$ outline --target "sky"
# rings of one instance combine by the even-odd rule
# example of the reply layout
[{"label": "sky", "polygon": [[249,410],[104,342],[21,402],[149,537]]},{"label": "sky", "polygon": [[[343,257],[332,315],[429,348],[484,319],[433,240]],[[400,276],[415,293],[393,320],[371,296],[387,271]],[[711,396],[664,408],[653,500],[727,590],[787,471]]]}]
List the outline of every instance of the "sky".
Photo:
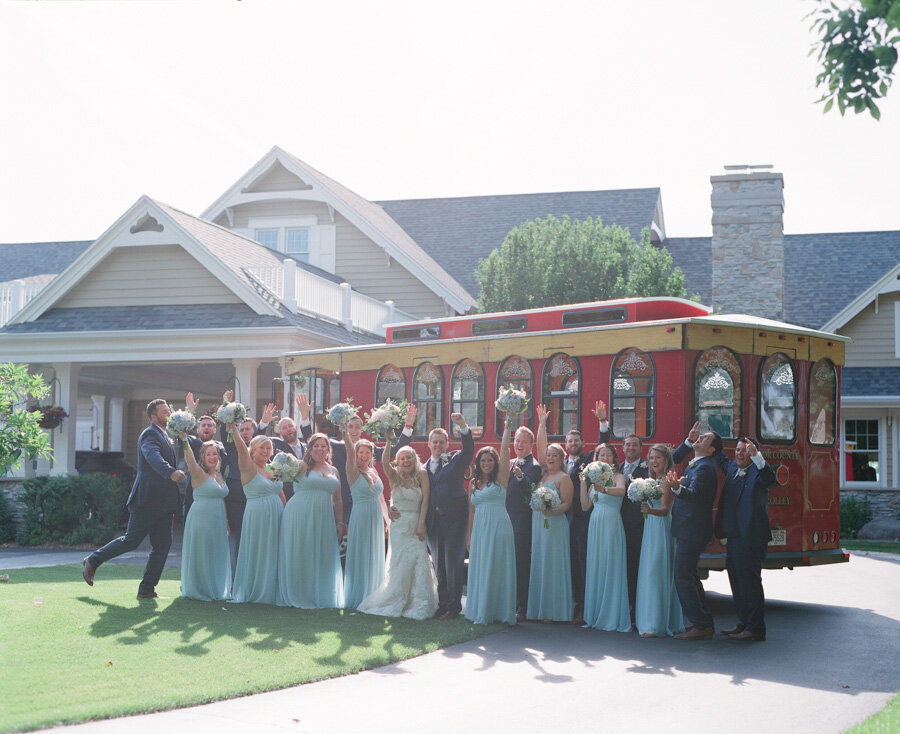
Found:
[{"label": "sky", "polygon": [[808,15],[814,0],[612,1],[457,0],[451,3],[350,0],[120,0],[0,2],[0,242],[91,240],[99,236],[143,194],[198,215],[275,144],[370,200],[661,187],[667,236],[710,235],[710,176],[722,173],[724,164],[771,164],[784,175],[786,233],[900,229],[897,172],[900,168],[900,87],[883,103],[880,123],[861,115],[821,114]]}]

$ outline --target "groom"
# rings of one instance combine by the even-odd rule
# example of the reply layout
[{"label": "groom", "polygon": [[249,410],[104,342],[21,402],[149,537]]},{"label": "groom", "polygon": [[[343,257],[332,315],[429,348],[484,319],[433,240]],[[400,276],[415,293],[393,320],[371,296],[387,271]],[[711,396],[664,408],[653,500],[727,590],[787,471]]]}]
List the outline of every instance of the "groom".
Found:
[{"label": "groom", "polygon": [[468,497],[464,485],[464,476],[474,457],[474,439],[462,413],[452,413],[451,420],[459,429],[462,445],[462,450],[449,452],[449,435],[444,428],[435,428],[430,432],[428,442],[431,456],[426,465],[430,486],[430,497],[428,513],[426,519],[428,545],[437,576],[439,605],[435,617],[443,620],[457,618],[462,611],[461,600],[465,569],[466,539],[468,516]]}]

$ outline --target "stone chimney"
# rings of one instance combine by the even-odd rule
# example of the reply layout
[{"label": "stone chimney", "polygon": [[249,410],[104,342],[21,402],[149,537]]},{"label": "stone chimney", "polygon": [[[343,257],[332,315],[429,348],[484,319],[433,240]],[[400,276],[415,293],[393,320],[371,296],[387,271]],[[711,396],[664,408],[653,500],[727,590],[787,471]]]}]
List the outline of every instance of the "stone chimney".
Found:
[{"label": "stone chimney", "polygon": [[784,321],[784,291],[783,174],[769,170],[772,166],[741,166],[725,166],[726,174],[711,177],[712,233],[712,305],[717,313],[744,313]]}]

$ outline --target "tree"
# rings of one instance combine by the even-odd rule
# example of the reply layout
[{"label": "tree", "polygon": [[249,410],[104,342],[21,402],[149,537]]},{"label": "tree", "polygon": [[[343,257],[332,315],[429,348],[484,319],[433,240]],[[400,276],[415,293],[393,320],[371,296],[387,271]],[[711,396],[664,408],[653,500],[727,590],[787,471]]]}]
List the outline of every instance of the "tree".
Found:
[{"label": "tree", "polygon": [[0,364],[0,476],[12,469],[18,468],[23,455],[31,459],[50,456],[51,452],[48,442],[48,435],[37,425],[41,419],[41,413],[26,410],[28,401],[45,396],[49,389],[39,375],[29,375],[26,365]]},{"label": "tree", "polygon": [[638,244],[623,227],[603,225],[600,219],[579,221],[549,217],[524,223],[510,231],[499,249],[480,261],[475,274],[481,288],[478,305],[482,312],[522,309],[627,297],[671,296],[685,297],[684,276],[680,269],[674,268],[672,258],[666,249],[653,246],[645,229]]},{"label": "tree", "polygon": [[836,102],[842,117],[848,107],[858,114],[867,110],[875,119],[880,119],[880,111],[875,101],[884,97],[891,86],[894,68],[898,60],[898,45],[900,41],[900,0],[851,0],[842,6],[830,0],[820,0],[819,5],[810,15],[813,19],[812,28],[819,38],[811,50],[811,55],[817,51],[822,70],[816,77],[816,85],[826,90],[818,102],[824,102],[824,112],[828,112]]}]

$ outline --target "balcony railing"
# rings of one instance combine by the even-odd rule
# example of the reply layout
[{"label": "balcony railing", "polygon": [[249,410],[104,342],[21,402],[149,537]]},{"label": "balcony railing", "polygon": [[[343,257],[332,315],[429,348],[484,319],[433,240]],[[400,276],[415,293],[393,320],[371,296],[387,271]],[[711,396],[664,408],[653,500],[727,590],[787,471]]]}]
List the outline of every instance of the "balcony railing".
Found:
[{"label": "balcony railing", "polygon": [[31,300],[48,284],[42,283],[35,283],[27,284],[19,279],[0,286],[0,327],[5,325]]}]

